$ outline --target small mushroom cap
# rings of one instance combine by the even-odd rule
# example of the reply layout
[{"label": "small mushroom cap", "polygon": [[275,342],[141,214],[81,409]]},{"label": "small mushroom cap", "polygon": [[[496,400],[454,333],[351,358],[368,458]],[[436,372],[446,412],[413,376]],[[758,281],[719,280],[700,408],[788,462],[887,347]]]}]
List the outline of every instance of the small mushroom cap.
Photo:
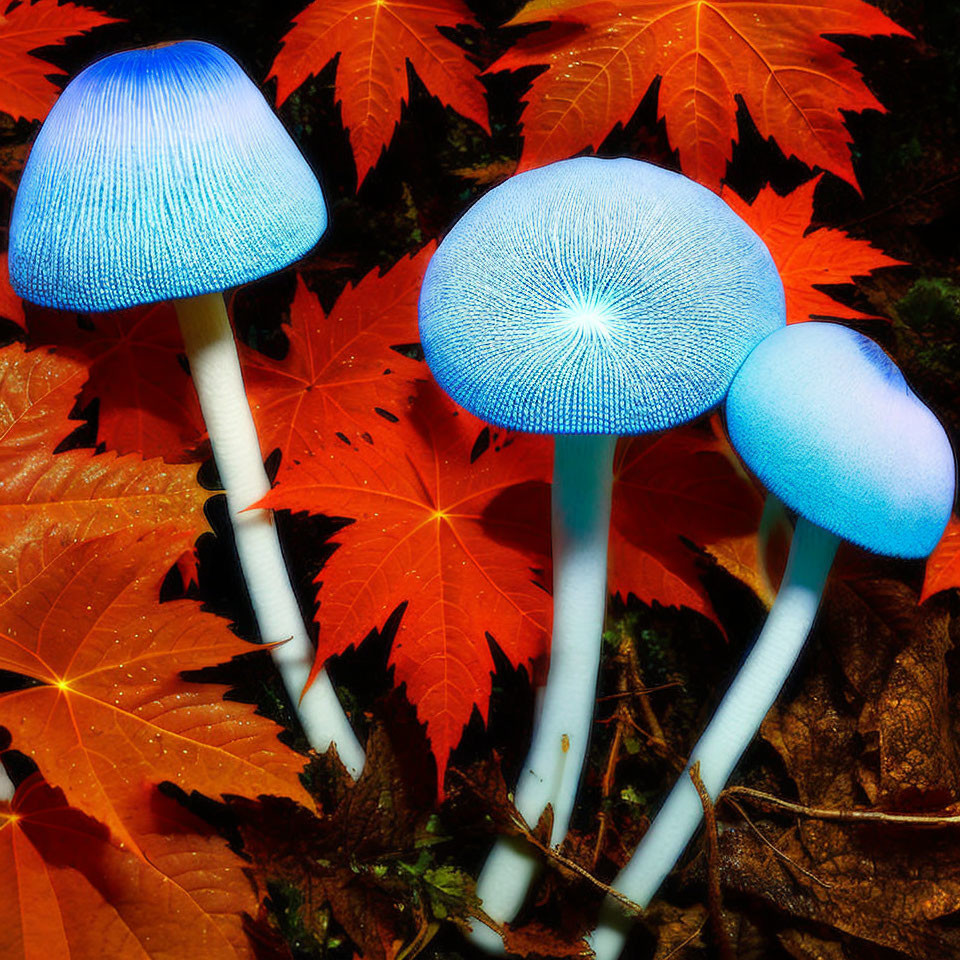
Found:
[{"label": "small mushroom cap", "polygon": [[847,540],[880,554],[916,558],[928,556],[939,540],[951,513],[955,486],[955,458],[943,426],[910,389],[899,369],[874,341],[839,324],[807,322],[789,326],[770,335],[748,357],[734,379],[726,402],[727,426],[735,449],[758,478],[790,507],[809,520]]},{"label": "small mushroom cap", "polygon": [[715,194],[687,178],[648,163],[629,159],[577,158],[516,175],[483,196],[458,221],[431,258],[420,294],[420,333],[426,359],[439,383],[455,400],[482,419],[518,430],[543,433],[635,434],[667,428],[700,415],[721,400],[736,370],[755,343],[785,322],[783,288],[768,250],[750,228]]},{"label": "small mushroom cap", "polygon": [[233,59],[217,47],[196,40],[116,53],[88,66],[65,88],[37,136],[18,188],[9,237],[9,271],[15,291],[30,302],[73,310],[99,311],[223,290],[271,273],[303,256],[319,240],[328,222],[322,192],[314,174],[255,85]]}]

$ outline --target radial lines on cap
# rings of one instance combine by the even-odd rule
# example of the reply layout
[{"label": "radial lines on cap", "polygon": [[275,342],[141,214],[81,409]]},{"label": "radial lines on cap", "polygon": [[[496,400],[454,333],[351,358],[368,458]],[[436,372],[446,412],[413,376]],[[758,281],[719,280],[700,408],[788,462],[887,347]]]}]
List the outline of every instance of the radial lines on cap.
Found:
[{"label": "radial lines on cap", "polygon": [[615,338],[615,331],[618,318],[615,312],[596,295],[575,298],[565,297],[565,302],[550,320],[555,325],[557,333],[565,339],[581,342],[599,341],[606,343]]}]

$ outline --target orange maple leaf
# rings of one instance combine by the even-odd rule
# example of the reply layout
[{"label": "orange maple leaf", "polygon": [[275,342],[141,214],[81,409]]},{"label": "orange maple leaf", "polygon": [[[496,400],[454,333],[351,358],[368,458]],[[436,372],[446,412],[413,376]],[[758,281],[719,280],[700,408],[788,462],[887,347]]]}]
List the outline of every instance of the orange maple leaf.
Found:
[{"label": "orange maple leaf", "polygon": [[14,344],[0,350],[0,518],[0,596],[17,586],[17,565],[24,545],[43,537],[54,526],[62,539],[86,539],[120,531],[142,534],[165,522],[189,534],[190,542],[209,528],[202,509],[209,494],[196,481],[196,465],[171,466],[158,460],[146,461],[135,455],[120,457],[111,452],[97,455],[90,449],[74,449],[56,453],[58,446],[79,425],[68,417],[87,376],[85,366],[44,350],[25,351],[21,345]]},{"label": "orange maple leaf", "polygon": [[291,345],[286,358],[278,363],[245,346],[240,347],[244,378],[264,454],[278,447],[282,452],[280,476],[295,468],[298,463],[333,444],[338,451],[345,444],[369,443],[384,415],[397,415],[388,408],[407,395],[406,385],[398,393],[393,375],[410,378],[426,374],[423,364],[389,348],[418,342],[417,303],[423,274],[435,245],[430,244],[415,256],[403,259],[382,276],[375,270],[342,292],[328,316],[299,277],[286,331]]},{"label": "orange maple leaf", "polygon": [[748,223],[764,241],[770,251],[784,284],[788,324],[820,317],[830,317],[846,320],[877,319],[872,316],[838,302],[816,286],[852,284],[856,276],[865,276],[877,269],[904,265],[903,261],[888,256],[866,241],[853,238],[841,229],[822,227],[808,232],[813,216],[814,194],[820,178],[814,178],[798,187],[786,196],[780,196],[770,186],[762,189],[752,204],[748,204],[732,191],[723,190],[723,197],[735,212]]},{"label": "orange maple leaf", "polygon": [[737,464],[725,440],[696,426],[684,426],[668,432],[621,440],[615,458],[609,572],[610,589],[625,597],[631,592],[643,602],[687,607],[706,616],[722,627],[701,580],[697,553],[681,541],[681,537],[707,550],[724,566],[732,549],[740,550],[740,567],[733,571],[757,591],[760,580],[756,551],[745,556],[746,541],[755,541],[763,500]]},{"label": "orange maple leaf", "polygon": [[17,323],[21,327],[25,327],[25,317],[22,301],[17,297],[12,288],[9,277],[7,253],[2,253],[0,257],[0,316]]},{"label": "orange maple leaf", "polygon": [[39,684],[0,695],[0,723],[11,732],[14,746],[33,758],[46,778],[63,790],[71,805],[106,824],[114,836],[136,848],[135,838],[127,823],[142,800],[143,785],[170,780],[187,790],[195,789],[215,797],[223,793],[288,795],[310,807],[312,801],[297,779],[305,758],[280,745],[274,723],[256,715],[253,705],[222,701],[223,687],[181,680],[179,673],[218,664],[252,648],[234,635],[225,621],[201,611],[199,603],[187,600],[159,604],[160,583],[175,561],[192,543],[190,536],[162,527],[139,540],[116,535],[83,543],[66,542],[54,533],[23,550],[17,570],[17,588],[0,602],[0,665]]},{"label": "orange maple leaf", "polygon": [[390,657],[398,683],[403,683],[426,728],[438,763],[440,787],[450,751],[456,745],[475,705],[486,720],[494,664],[485,634],[491,634],[513,664],[522,664],[545,654],[551,604],[548,592],[541,585],[549,553],[549,479],[553,463],[550,439],[525,435],[493,436],[487,449],[476,457],[476,443],[485,425],[457,407],[432,382],[406,386],[416,394],[393,427],[395,441],[387,445],[361,444],[307,458],[266,497],[266,506],[358,519],[338,534],[340,545],[322,573],[317,664],[359,642],[403,603],[407,604]]},{"label": "orange maple leaf", "polygon": [[550,69],[534,80],[523,116],[524,147],[519,169],[529,169],[599,145],[617,124],[627,123],[650,85],[660,76],[659,111],[685,174],[715,189],[723,179],[736,137],[737,98],[741,97],[761,135],[774,138],[785,154],[830,171],[856,185],[842,111],[883,110],[841,48],[824,35],[911,35],[864,0],[558,0],[532,0],[508,24],[552,23],[550,30],[525,37],[491,66],[490,72],[547,64]]},{"label": "orange maple leaf", "polygon": [[960,587],[960,517],[953,514],[939,543],[927,561],[924,581],[921,593],[920,602],[924,601],[933,595],[944,590]]},{"label": "orange maple leaf", "polygon": [[18,5],[6,4],[6,13],[0,13],[0,112],[31,120],[43,120],[59,93],[58,88],[46,78],[52,75],[64,75],[64,71],[45,61],[30,55],[32,50],[61,44],[69,37],[85,33],[98,26],[121,21],[84,6],[52,0],[26,1]]},{"label": "orange maple leaf", "polygon": [[160,794],[144,798],[139,839],[150,858],[141,858],[118,846],[105,827],[67,804],[63,794],[34,774],[19,787],[10,805],[0,804],[0,955],[9,960],[62,960],[108,956],[117,960],[198,956],[220,960],[242,960],[253,955],[241,929],[242,913],[256,908],[256,899],[242,870],[242,862],[196,818]]},{"label": "orange maple leaf", "polygon": [[408,89],[406,66],[408,60],[429,91],[448,105],[489,132],[487,105],[477,71],[461,48],[437,30],[476,22],[463,0],[315,0],[296,19],[268,75],[277,78],[277,100],[280,105],[312,74],[317,73],[338,54],[336,92],[355,157],[358,185],[362,183],[392,139]]},{"label": "orange maple leaf", "polygon": [[100,401],[98,416],[99,437],[110,449],[122,453],[136,452],[145,458],[160,457],[172,464],[194,459],[191,454],[206,433],[193,382],[178,358],[185,352],[175,312],[171,303],[158,303],[119,312],[93,315],[86,326],[80,326],[75,315],[51,310],[32,311],[29,331],[34,345],[55,345],[58,355],[73,358],[86,367],[89,376],[79,396],[84,405],[96,398]]}]

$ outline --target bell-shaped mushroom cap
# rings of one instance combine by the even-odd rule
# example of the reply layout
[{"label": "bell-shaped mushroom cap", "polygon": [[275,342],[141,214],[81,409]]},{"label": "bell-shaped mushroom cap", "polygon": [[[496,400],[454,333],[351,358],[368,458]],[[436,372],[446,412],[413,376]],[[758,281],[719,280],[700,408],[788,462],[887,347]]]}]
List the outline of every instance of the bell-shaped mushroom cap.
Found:
[{"label": "bell-shaped mushroom cap", "polygon": [[955,458],[946,434],[938,419],[912,392],[898,368],[874,341],[839,324],[806,322],[787,327],[769,336],[752,352],[734,378],[726,403],[727,423],[733,446],[757,477],[788,506],[821,527],[878,554],[905,557],[927,557],[941,537],[953,506],[955,482]]},{"label": "bell-shaped mushroom cap", "polygon": [[431,259],[420,295],[420,335],[428,364],[441,386],[459,403],[486,421],[529,432],[633,434],[666,428],[698,416],[721,400],[736,369],[759,339],[785,322],[782,284],[766,247],[717,195],[680,175],[634,159],[577,158],[516,175],[483,196],[457,222]]},{"label": "bell-shaped mushroom cap", "polygon": [[9,237],[9,270],[14,289],[24,298],[39,304],[84,311],[98,311],[222,290],[271,273],[301,257],[319,240],[328,222],[322,192],[314,174],[254,84],[225,52],[205,42],[186,41],[114,54],[87,67],[65,89],[51,111],[34,144],[18,188]]}]

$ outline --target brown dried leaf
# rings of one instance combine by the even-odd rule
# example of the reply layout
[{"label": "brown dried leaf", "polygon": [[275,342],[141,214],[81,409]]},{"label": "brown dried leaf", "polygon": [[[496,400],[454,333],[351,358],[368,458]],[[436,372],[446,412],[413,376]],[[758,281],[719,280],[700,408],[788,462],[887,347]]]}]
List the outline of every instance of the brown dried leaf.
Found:
[{"label": "brown dried leaf", "polygon": [[821,608],[820,627],[822,634],[829,637],[832,650],[850,687],[850,695],[862,703],[869,703],[878,696],[893,660],[903,646],[909,619],[916,606],[916,598],[904,585],[890,580],[869,580],[841,581],[834,579],[828,590],[826,601]]},{"label": "brown dried leaf", "polygon": [[[352,786],[344,774],[333,786],[326,814],[318,818],[291,803],[271,799],[258,803],[239,801],[235,804],[247,853],[253,858],[252,872],[261,887],[269,881],[282,881],[299,889],[303,898],[300,915],[306,929],[323,942],[326,935],[325,904],[366,960],[393,960],[409,946],[432,935],[426,914],[431,878],[417,866],[421,854],[435,838],[428,823],[435,797],[434,771],[423,732],[406,707],[407,717],[402,729],[388,731],[382,724],[376,727],[367,746],[368,761],[360,780]],[[456,916],[455,904],[445,899],[446,916]]]},{"label": "brown dried leaf", "polygon": [[508,926],[504,930],[504,945],[508,954],[524,957],[563,958],[585,958],[593,956],[591,951],[584,939],[569,939],[550,927],[537,923],[530,923],[517,928]]},{"label": "brown dried leaf", "polygon": [[921,609],[909,646],[898,655],[881,694],[861,720],[861,732],[877,732],[880,767],[878,805],[889,810],[940,809],[956,801],[960,792],[960,770],[950,722],[945,656],[952,646],[949,634],[949,620],[944,612],[930,605]]},{"label": "brown dried leaf", "polygon": [[960,909],[960,846],[944,835],[923,834],[809,821],[771,839],[793,861],[830,885],[826,889],[773,855],[746,826],[724,831],[721,847],[724,886],[757,899],[779,913],[821,924],[833,929],[926,960],[954,960],[960,947],[960,932],[931,922]]},{"label": "brown dried leaf", "polygon": [[792,930],[785,930],[778,935],[779,942],[794,960],[847,960],[847,955],[839,941],[834,939],[825,939],[808,931]]},{"label": "brown dried leaf", "polygon": [[828,681],[819,671],[810,676],[801,695],[790,702],[776,706],[768,715],[761,729],[762,736],[780,753],[796,786],[801,803],[835,807],[852,807],[857,796],[856,772],[851,762],[857,751],[857,728],[855,718],[844,713],[843,703],[838,703]]},{"label": "brown dried leaf", "polygon": [[[819,655],[804,663],[806,678],[800,691],[768,717],[762,733],[780,754],[803,804],[847,811],[863,809],[865,797],[875,812],[938,809],[956,800],[960,773],[952,740],[946,654],[951,648],[948,617],[937,604],[918,609],[915,594],[900,583],[877,580],[834,585],[818,626]],[[794,865],[776,856],[746,824],[725,832],[722,838],[724,884],[789,917],[822,925],[815,937],[794,932],[780,938],[785,948],[800,960],[813,957],[835,960],[848,956],[830,935],[829,930],[925,960],[948,960],[960,952],[960,930],[937,922],[960,910],[960,845],[953,831],[902,828],[889,823],[844,823],[801,818],[783,832],[761,825],[765,835]]]},{"label": "brown dried leaf", "polygon": [[656,931],[658,939],[653,960],[676,960],[681,957],[688,960],[706,949],[703,933],[708,921],[708,912],[705,905],[697,903],[687,907],[677,907],[657,899],[645,914],[645,919]]}]

